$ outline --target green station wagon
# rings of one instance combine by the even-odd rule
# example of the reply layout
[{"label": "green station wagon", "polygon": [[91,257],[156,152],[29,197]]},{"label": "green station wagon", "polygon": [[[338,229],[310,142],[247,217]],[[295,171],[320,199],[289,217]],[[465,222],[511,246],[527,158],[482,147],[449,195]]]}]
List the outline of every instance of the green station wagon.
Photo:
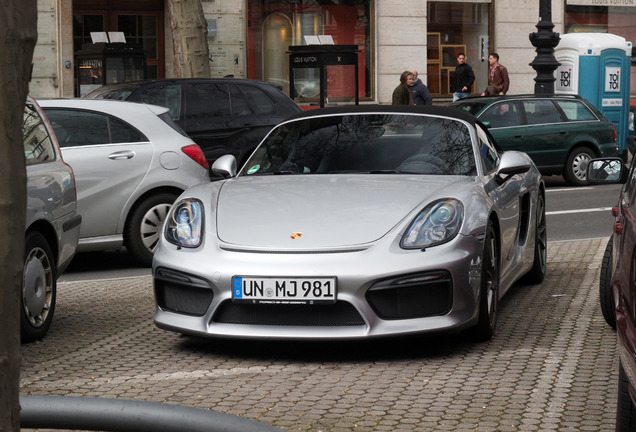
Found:
[{"label": "green station wagon", "polygon": [[617,156],[619,151],[615,127],[601,112],[588,101],[578,96],[566,95],[508,95],[510,96],[475,97],[458,100],[450,105],[464,110],[474,115],[488,127],[491,134],[503,150],[514,150],[526,152],[533,160],[543,175],[562,175],[570,185],[587,185],[586,169],[591,158]]}]

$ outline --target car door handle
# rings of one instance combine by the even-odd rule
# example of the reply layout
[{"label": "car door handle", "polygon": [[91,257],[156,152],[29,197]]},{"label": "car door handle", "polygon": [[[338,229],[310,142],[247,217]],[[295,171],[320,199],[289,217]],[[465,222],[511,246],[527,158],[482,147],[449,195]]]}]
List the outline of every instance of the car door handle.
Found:
[{"label": "car door handle", "polygon": [[135,156],[135,152],[131,151],[119,151],[121,152],[116,152],[109,155],[108,158],[112,160],[117,160],[130,159],[134,157]]}]

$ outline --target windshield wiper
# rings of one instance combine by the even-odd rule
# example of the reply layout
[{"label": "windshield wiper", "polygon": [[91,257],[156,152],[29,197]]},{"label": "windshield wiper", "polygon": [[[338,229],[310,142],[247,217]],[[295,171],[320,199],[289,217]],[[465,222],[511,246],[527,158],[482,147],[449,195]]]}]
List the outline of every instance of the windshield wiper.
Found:
[{"label": "windshield wiper", "polygon": [[400,171],[394,170],[370,170],[369,173],[372,174],[397,174],[401,173]]},{"label": "windshield wiper", "polygon": [[276,171],[271,174],[275,175],[282,175],[297,174],[296,172],[289,170],[279,170],[281,171]]}]

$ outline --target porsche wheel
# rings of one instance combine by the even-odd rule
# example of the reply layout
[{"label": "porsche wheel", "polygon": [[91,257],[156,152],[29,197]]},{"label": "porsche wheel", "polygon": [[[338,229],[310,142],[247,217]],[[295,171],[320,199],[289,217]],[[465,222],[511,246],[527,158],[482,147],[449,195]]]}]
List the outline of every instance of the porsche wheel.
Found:
[{"label": "porsche wheel", "polygon": [[498,252],[495,230],[489,221],[487,228],[482,259],[481,280],[479,311],[479,320],[477,326],[472,329],[472,334],[474,340],[481,341],[486,341],[492,338],[496,328],[498,307],[499,285],[500,270]]},{"label": "porsche wheel", "polygon": [[599,281],[599,291],[601,311],[605,320],[608,325],[615,329],[616,324],[613,295],[611,284],[611,280],[613,269],[612,255],[613,243],[613,237],[610,237],[603,256]]},{"label": "porsche wheel", "polygon": [[146,266],[151,266],[153,256],[158,244],[163,224],[177,196],[171,193],[161,193],[147,198],[137,205],[130,218],[126,228],[124,237],[126,246],[129,251],[137,261]]},{"label": "porsche wheel", "polygon": [[26,235],[25,242],[25,252],[23,273],[21,315],[21,340],[25,343],[32,342],[45,336],[51,324],[54,315],[56,295],[56,272],[54,256],[48,243],[44,236],[37,232],[31,232]]},{"label": "porsche wheel", "polygon": [[547,228],[545,210],[545,199],[544,195],[540,193],[537,202],[537,217],[535,237],[534,262],[532,269],[525,275],[525,282],[532,284],[538,284],[543,281],[546,273],[547,265]]}]

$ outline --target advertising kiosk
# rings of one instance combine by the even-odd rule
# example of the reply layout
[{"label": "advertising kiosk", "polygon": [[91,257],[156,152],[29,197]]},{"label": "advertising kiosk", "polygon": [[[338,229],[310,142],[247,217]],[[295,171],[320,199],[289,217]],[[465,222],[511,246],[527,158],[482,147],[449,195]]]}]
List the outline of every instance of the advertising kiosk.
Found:
[{"label": "advertising kiosk", "polygon": [[[298,76],[300,71],[312,70],[316,72],[312,76],[319,78],[307,81],[311,88],[318,88],[319,104],[322,109],[326,105],[328,86],[333,85],[327,77],[328,68],[334,66],[340,67],[349,65],[353,68],[350,75],[354,82],[352,87],[355,104],[358,105],[359,101],[358,88],[359,84],[358,73],[358,45],[306,45],[302,46],[289,46],[290,96],[293,99],[304,96],[298,85],[301,81]],[[344,82],[344,77],[339,77],[342,79],[332,81],[339,82]],[[318,81],[315,85],[312,81]]]},{"label": "advertising kiosk", "polygon": [[632,43],[617,35],[602,33],[572,33],[562,35],[559,44],[555,49],[556,60],[561,63],[555,72],[555,94],[577,94],[591,102],[613,123],[617,130],[619,150],[625,160],[627,156],[627,140],[630,97],[630,74],[632,47]]}]

